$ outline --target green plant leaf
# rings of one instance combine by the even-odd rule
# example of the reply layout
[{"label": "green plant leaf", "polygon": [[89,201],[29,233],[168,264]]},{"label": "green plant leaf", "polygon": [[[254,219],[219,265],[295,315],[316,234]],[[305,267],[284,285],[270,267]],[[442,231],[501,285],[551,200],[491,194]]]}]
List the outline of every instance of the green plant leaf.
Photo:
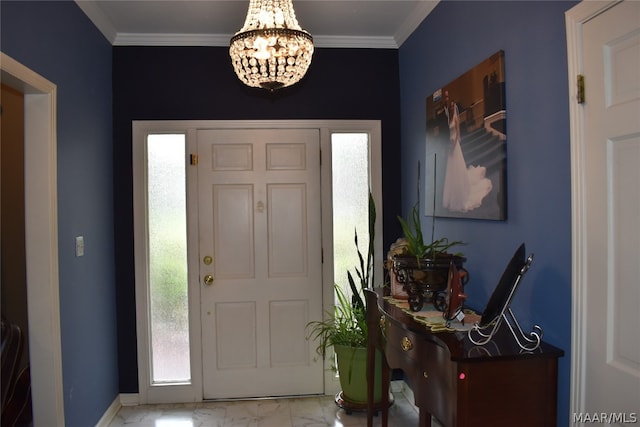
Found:
[{"label": "green plant leaf", "polygon": [[[425,244],[421,226],[418,203],[413,206],[411,215],[412,225],[399,215],[398,217],[407,245],[407,249],[410,255],[414,255],[418,260],[428,255],[433,258],[448,251],[451,247],[465,244],[461,241],[453,241],[449,242],[448,238],[444,237],[433,241],[429,244]],[[462,254],[458,253],[456,255],[462,256]]]},{"label": "green plant leaf", "polygon": [[353,277],[350,271],[347,272],[348,280],[352,293],[352,303],[355,309],[356,308],[364,308],[364,303],[362,298],[360,294],[360,290],[357,287],[353,278]]},{"label": "green plant leaf", "polygon": [[367,335],[366,306],[364,302],[363,289],[374,287],[373,273],[375,228],[376,214],[374,199],[369,191],[369,241],[366,259],[358,247],[358,237],[357,229],[353,235],[358,257],[358,264],[355,269],[355,276],[359,279],[356,281],[351,271],[347,271],[347,277],[352,296],[350,301],[344,290],[338,284],[334,285],[337,301],[332,310],[327,312],[324,320],[309,322],[306,326],[308,333],[307,338],[317,341],[316,352],[324,357],[329,346],[342,345],[353,347],[362,347],[366,345]]}]

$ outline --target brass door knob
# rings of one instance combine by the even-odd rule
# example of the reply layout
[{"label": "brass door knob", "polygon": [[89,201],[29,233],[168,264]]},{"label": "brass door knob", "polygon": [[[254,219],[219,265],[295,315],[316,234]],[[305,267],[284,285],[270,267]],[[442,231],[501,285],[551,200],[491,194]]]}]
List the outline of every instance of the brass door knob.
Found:
[{"label": "brass door knob", "polygon": [[215,279],[214,278],[212,274],[208,274],[204,276],[204,284],[208,286],[211,286],[214,282]]}]

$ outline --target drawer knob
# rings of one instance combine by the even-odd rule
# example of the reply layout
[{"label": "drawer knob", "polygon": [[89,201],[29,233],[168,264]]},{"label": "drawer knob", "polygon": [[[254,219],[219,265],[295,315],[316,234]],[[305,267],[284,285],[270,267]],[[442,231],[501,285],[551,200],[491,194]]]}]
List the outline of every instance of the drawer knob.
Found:
[{"label": "drawer knob", "polygon": [[401,343],[401,347],[404,351],[408,351],[412,349],[413,347],[413,345],[409,338],[405,336],[405,337],[402,338]]},{"label": "drawer knob", "polygon": [[425,379],[428,378],[428,375],[426,371],[424,371],[423,374],[423,376]]},{"label": "drawer knob", "polygon": [[387,335],[386,334],[386,318],[383,314],[380,318],[379,322],[380,330],[383,336]]}]

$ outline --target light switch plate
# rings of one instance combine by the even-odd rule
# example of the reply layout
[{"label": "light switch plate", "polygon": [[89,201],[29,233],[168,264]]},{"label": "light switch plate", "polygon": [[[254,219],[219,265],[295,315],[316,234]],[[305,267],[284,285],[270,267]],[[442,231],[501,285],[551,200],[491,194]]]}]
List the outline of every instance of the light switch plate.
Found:
[{"label": "light switch plate", "polygon": [[84,237],[82,236],[76,236],[75,239],[75,248],[76,256],[79,257],[84,256]]}]

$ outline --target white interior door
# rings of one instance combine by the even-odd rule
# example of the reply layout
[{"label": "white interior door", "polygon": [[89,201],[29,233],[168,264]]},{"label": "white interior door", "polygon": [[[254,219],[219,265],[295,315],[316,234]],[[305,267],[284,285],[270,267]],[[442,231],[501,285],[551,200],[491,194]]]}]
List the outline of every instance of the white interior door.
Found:
[{"label": "white interior door", "polygon": [[224,129],[220,130],[199,130],[197,134],[198,156],[199,253],[200,259],[203,378],[203,395],[204,399],[312,394],[323,393],[323,363],[315,356],[314,343],[306,340],[306,323],[322,318],[322,283],[319,138],[318,129],[251,129],[239,130]]},{"label": "white interior door", "polygon": [[640,407],[640,289],[638,282],[640,275],[640,153],[640,2],[625,0],[584,23],[581,52],[584,68],[586,101],[584,105],[584,159],[578,180],[582,181],[580,216],[585,219],[581,229],[575,229],[577,241],[576,250],[584,250],[584,324],[575,325],[584,335],[582,346],[574,349],[576,361],[582,359],[582,408],[577,409],[589,414],[611,414],[599,421],[607,425],[617,425],[637,419]]}]

